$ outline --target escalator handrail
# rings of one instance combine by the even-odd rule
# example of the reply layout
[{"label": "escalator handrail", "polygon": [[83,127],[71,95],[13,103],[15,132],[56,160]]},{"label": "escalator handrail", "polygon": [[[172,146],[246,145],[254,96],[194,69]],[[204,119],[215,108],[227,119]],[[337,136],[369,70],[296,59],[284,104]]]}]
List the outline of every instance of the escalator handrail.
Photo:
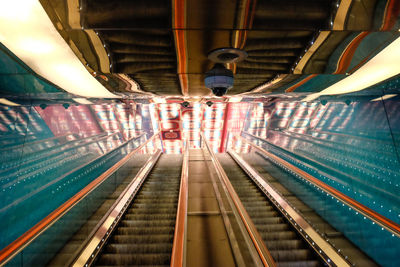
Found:
[{"label": "escalator handrail", "polygon": [[270,267],[276,266],[276,264],[270,253],[266,247],[261,237],[240,200],[221,165],[210,147],[206,138],[202,134],[202,138],[210,155],[216,169],[217,174],[221,177],[222,181],[225,185],[240,217],[245,227],[258,254],[263,265]]},{"label": "escalator handrail", "polygon": [[320,255],[327,265],[335,264],[337,266],[351,266],[351,264],[344,259],[321,235],[319,235],[317,231],[287,202],[268,182],[263,179],[257,171],[233,150],[229,149],[228,152],[238,164],[250,177],[263,192],[267,198],[271,200],[274,205],[281,211],[282,215],[287,218],[290,223],[291,223],[301,236],[303,236],[305,241],[309,243],[312,248]]},{"label": "escalator handrail", "polygon": [[342,133],[329,131],[325,131],[313,129],[312,131],[315,132],[322,134],[333,135],[340,136],[348,138],[361,139],[365,139],[367,140],[376,142],[376,141],[384,143],[391,143],[394,141],[391,139],[386,139],[388,140],[381,139],[377,139],[374,137],[363,135],[365,136],[356,135],[347,133]]},{"label": "escalator handrail", "polygon": [[189,153],[188,149],[189,143],[186,139],[186,144],[184,148],[183,161],[182,166],[180,187],[175,228],[173,244],[170,267],[180,267],[185,266],[186,250],[187,217],[188,201],[188,191]]},{"label": "escalator handrail", "polygon": [[[321,181],[315,177],[281,158],[254,144],[254,143],[239,135],[233,135],[238,138],[239,138],[247,143],[257,150],[262,154],[274,160],[288,169],[297,174],[312,184],[316,186],[320,189],[329,194],[344,204],[351,207],[355,210],[387,230],[392,234],[396,236],[400,237],[400,225],[373,210],[334,188]],[[269,142],[263,138],[254,136],[258,139]]]},{"label": "escalator handrail", "polygon": [[[159,131],[138,147],[133,150],[118,162],[111,167],[69,199],[27,231],[7,246],[0,251],[0,267],[10,260],[33,241],[41,235],[41,234],[58,220],[79,202],[83,199],[92,191],[115,172],[129,160],[131,156],[132,156],[139,151],[159,135]],[[136,137],[130,140],[137,139]],[[110,153],[114,150],[107,152]],[[141,134],[139,138],[143,136]],[[121,148],[119,147],[115,149]]]}]

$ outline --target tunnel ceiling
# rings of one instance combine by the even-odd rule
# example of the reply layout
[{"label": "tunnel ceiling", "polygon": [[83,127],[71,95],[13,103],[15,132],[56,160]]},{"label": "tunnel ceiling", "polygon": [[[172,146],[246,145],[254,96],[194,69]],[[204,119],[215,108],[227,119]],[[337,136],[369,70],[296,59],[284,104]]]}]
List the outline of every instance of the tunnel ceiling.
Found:
[{"label": "tunnel ceiling", "polygon": [[249,57],[241,63],[227,65],[235,74],[235,83],[229,94],[237,94],[249,92],[265,93],[276,92],[292,92],[298,90],[323,90],[318,87],[305,89],[299,86],[318,76],[324,86],[332,84],[358,68],[370,58],[399,36],[397,31],[390,32],[397,27],[399,9],[397,1],[385,1],[365,0],[361,1],[301,0],[163,0],[121,0],[117,1],[103,0],[94,1],[86,0],[79,1],[73,0],[40,1],[56,26],[90,72],[111,91],[124,93],[135,92],[146,92],[162,95],[175,95],[208,96],[211,92],[204,85],[204,73],[214,65],[206,56],[212,50],[223,47],[233,47],[245,50]]}]

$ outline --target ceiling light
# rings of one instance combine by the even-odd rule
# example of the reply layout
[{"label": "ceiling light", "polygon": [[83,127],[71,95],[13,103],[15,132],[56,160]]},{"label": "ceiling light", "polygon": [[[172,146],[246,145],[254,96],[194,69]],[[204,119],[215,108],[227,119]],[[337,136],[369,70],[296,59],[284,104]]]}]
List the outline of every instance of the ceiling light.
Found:
[{"label": "ceiling light", "polygon": [[20,106],[20,104],[15,103],[4,98],[0,98],[0,104],[6,105],[9,106]]},{"label": "ceiling light", "polygon": [[73,98],[74,101],[80,104],[86,104],[84,105],[89,104],[93,104],[92,102],[84,98]]},{"label": "ceiling light", "polygon": [[371,100],[371,102],[386,100],[397,96],[397,94],[386,94],[388,95],[384,95]]},{"label": "ceiling light", "polygon": [[320,92],[308,96],[302,101],[311,101],[322,95],[334,95],[350,93],[360,91],[378,83],[388,79],[400,73],[400,37],[399,37],[385,48],[379,53],[360,68],[350,75]]},{"label": "ceiling light", "polygon": [[3,3],[0,12],[0,41],[20,59],[34,71],[39,75],[70,93],[87,97],[117,98],[118,96],[110,92],[103,86],[90,74],[55,28],[38,0],[14,0]]}]

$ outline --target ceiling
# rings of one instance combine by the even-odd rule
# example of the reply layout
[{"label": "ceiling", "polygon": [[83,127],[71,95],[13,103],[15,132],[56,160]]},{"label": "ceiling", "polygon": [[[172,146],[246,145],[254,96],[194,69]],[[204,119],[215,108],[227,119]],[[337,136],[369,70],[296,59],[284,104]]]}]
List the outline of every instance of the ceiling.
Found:
[{"label": "ceiling", "polygon": [[211,50],[224,47],[240,48],[247,52],[248,58],[239,63],[227,65],[235,74],[234,86],[227,94],[286,92],[312,92],[319,91],[340,80],[358,69],[374,55],[399,36],[397,19],[400,11],[400,2],[393,0],[344,0],[340,1],[324,0],[137,0],[106,0],[40,0],[42,5],[58,30],[88,70],[110,91],[126,94],[135,93],[150,93],[169,96],[210,96],[212,92],[204,86],[204,73],[213,67],[213,63],[206,57]]}]

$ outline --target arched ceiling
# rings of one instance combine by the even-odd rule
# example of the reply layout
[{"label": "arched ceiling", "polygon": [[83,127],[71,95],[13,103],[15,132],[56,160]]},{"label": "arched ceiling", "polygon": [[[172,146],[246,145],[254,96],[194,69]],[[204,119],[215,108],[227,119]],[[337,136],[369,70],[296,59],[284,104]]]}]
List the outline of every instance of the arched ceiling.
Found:
[{"label": "arched ceiling", "polygon": [[324,0],[137,0],[107,0],[40,0],[43,6],[57,28],[86,66],[110,91],[123,93],[146,92],[161,95],[171,95],[208,96],[211,92],[204,85],[204,73],[214,65],[208,60],[207,54],[216,48],[227,47],[241,48],[248,53],[248,58],[242,62],[228,66],[235,74],[235,85],[228,93],[232,95],[246,93],[296,92],[319,91],[351,74],[398,36],[400,3],[394,0],[344,0],[340,1]]}]

